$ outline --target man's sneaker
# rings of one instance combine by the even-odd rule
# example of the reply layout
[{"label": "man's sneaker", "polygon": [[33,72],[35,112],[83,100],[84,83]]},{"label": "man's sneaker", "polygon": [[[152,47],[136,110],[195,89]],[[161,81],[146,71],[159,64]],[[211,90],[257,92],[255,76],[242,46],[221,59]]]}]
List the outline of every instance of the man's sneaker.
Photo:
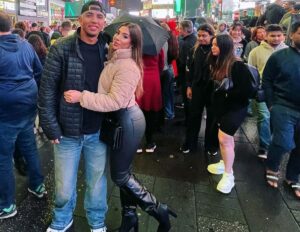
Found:
[{"label": "man's sneaker", "polygon": [[259,149],[257,157],[261,159],[266,160],[267,158],[267,151],[262,149]]},{"label": "man's sneaker", "polygon": [[46,191],[44,183],[40,184],[35,190],[33,190],[29,188],[28,187],[28,191],[34,195],[38,198],[43,198],[46,194],[47,196],[47,191]]},{"label": "man's sneaker", "polygon": [[228,173],[224,172],[224,173],[221,180],[220,181],[217,186],[217,190],[225,194],[229,194],[234,186],[235,185],[234,181],[234,177],[233,173]]},{"label": "man's sneaker", "polygon": [[184,144],[180,147],[180,151],[185,154],[187,154],[191,152],[191,151],[190,147],[186,144]]},{"label": "man's sneaker", "polygon": [[17,213],[16,205],[14,204],[12,204],[9,208],[5,208],[0,211],[0,219],[5,219],[9,218],[14,217]]},{"label": "man's sneaker", "polygon": [[149,153],[153,153],[155,151],[156,147],[157,147],[155,143],[149,143],[151,144],[147,144],[146,147],[146,152]]},{"label": "man's sneaker", "polygon": [[140,154],[144,151],[143,150],[142,148],[138,148],[136,152],[139,154]]},{"label": "man's sneaker", "polygon": [[101,227],[103,228],[95,229],[91,229],[91,232],[106,232],[107,230],[107,228],[105,227]]},{"label": "man's sneaker", "polygon": [[55,229],[51,228],[51,226],[48,227],[46,231],[47,232],[65,232],[71,227],[73,223],[73,218],[66,227],[62,229]]},{"label": "man's sneaker", "polygon": [[223,174],[225,170],[224,161],[222,160],[220,160],[220,162],[208,165],[207,169],[209,173],[210,172],[212,174]]}]

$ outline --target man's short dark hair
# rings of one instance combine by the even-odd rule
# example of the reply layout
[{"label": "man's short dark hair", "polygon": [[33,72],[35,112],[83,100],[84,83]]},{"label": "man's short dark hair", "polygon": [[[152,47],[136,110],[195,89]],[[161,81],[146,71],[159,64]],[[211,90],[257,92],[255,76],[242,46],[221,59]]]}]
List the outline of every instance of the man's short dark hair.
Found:
[{"label": "man's short dark hair", "polygon": [[25,37],[25,33],[22,29],[18,28],[14,28],[16,29],[12,30],[12,34],[18,34],[23,40]]},{"label": "man's short dark hair", "polygon": [[298,11],[300,10],[300,3],[297,3],[294,7],[295,10]]},{"label": "man's short dark hair", "polygon": [[296,1],[290,0],[286,1],[283,1],[286,3],[290,6],[294,7],[296,5]]},{"label": "man's short dark hair", "polygon": [[71,28],[72,26],[72,25],[71,21],[67,20],[65,21],[63,21],[61,25],[62,28]]},{"label": "man's short dark hair", "polygon": [[92,0],[93,1],[86,2],[83,6],[81,11],[81,15],[82,14],[87,11],[91,10],[95,10],[100,12],[105,15],[106,15],[105,11],[102,4],[98,1]]},{"label": "man's short dark hair", "polygon": [[290,33],[292,34],[297,32],[300,26],[300,21],[298,21],[294,22],[291,26],[291,32]]},{"label": "man's short dark hair", "polygon": [[281,26],[277,24],[271,24],[266,27],[266,31],[267,33],[272,32],[278,31],[277,32],[279,31],[283,33],[283,30]]},{"label": "man's short dark hair", "polygon": [[9,32],[12,26],[12,23],[10,17],[8,16],[9,15],[3,12],[0,12],[0,32]]},{"label": "man's short dark hair", "polygon": [[31,27],[37,27],[38,26],[37,23],[33,22],[35,23],[32,23]]}]

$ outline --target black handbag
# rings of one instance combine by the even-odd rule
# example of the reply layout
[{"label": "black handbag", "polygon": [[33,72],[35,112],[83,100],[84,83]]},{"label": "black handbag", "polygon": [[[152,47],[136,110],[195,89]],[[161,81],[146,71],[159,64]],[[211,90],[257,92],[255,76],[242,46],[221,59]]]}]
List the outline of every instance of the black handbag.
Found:
[{"label": "black handbag", "polygon": [[104,118],[104,119],[102,122],[99,139],[103,142],[107,144],[112,150],[117,150],[121,148],[122,142],[123,129],[118,120],[108,116],[109,117]]}]

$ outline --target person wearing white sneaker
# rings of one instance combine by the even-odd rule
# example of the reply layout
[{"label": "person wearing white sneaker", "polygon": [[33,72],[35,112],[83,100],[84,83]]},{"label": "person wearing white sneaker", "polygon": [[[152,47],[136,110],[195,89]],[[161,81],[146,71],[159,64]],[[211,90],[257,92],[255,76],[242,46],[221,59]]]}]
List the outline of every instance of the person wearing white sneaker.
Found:
[{"label": "person wearing white sneaker", "polygon": [[[104,69],[99,80],[98,91],[96,94],[88,91],[69,90],[64,93],[65,101],[71,104],[79,102],[82,107],[93,111],[106,112],[120,123],[122,130],[122,138],[119,149],[111,149],[110,154],[110,167],[111,179],[120,188],[120,197],[122,209],[122,220],[118,232],[138,231],[139,221],[136,210],[138,205],[139,207],[159,222],[158,231],[167,232],[171,229],[170,215],[176,217],[177,215],[165,204],[159,202],[153,194],[146,189],[132,173],[133,160],[144,134],[146,125],[145,119],[142,111],[136,103],[136,99],[140,97],[142,93],[142,33],[141,29],[137,24],[131,23],[122,23],[114,34],[111,48],[112,55]],[[91,231],[101,232],[104,230],[94,230]]]},{"label": "person wearing white sneaker", "polygon": [[217,163],[215,163],[208,165],[207,169],[211,174],[215,174],[220,175],[218,174],[223,174],[225,170],[224,162],[225,161],[221,160]]},{"label": "person wearing white sneaker", "polygon": [[230,193],[234,185],[233,166],[235,154],[234,149],[234,135],[246,117],[249,100],[254,91],[251,84],[251,74],[247,67],[240,59],[235,57],[233,52],[234,48],[233,39],[228,35],[219,35],[213,39],[211,52],[208,58],[208,62],[210,69],[212,87],[211,96],[212,101],[211,103],[215,118],[216,121],[219,127],[218,136],[220,147],[220,152],[223,160],[218,163],[209,165],[207,169],[210,173],[217,174],[223,174],[222,178],[217,186],[217,190],[226,194]]}]

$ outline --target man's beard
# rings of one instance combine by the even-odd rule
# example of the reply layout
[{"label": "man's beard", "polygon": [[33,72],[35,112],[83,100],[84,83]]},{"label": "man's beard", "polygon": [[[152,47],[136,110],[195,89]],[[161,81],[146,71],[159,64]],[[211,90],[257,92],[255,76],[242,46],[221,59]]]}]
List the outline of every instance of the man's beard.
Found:
[{"label": "man's beard", "polygon": [[86,32],[86,35],[91,38],[93,38],[98,37],[98,33],[97,35]]}]

